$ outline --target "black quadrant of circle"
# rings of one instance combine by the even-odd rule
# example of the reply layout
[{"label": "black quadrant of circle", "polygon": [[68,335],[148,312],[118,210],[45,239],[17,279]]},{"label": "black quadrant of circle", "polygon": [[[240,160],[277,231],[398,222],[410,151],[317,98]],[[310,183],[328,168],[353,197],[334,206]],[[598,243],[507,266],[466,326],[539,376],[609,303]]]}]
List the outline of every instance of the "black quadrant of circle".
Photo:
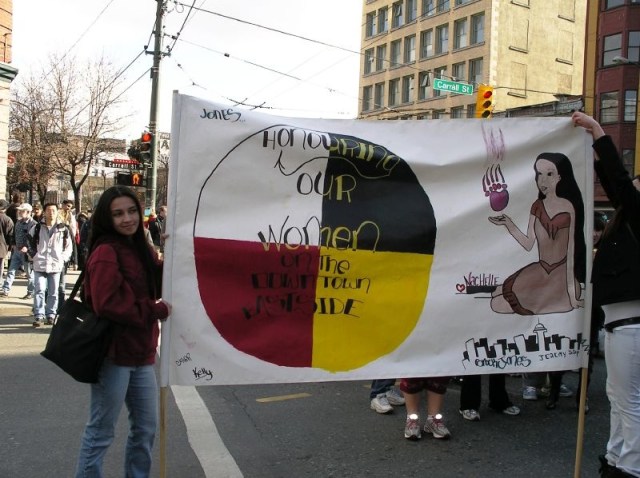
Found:
[{"label": "black quadrant of circle", "polygon": [[[358,235],[357,248],[363,250],[433,254],[437,230],[434,212],[429,197],[407,162],[382,146],[355,137],[330,133],[332,147],[344,140],[350,144],[360,144],[374,153],[365,160],[358,158],[356,154],[343,154],[334,150],[329,154],[324,181],[324,192],[329,191],[335,178],[341,175],[350,175],[356,177],[356,186],[347,199],[336,200],[335,197],[324,197],[322,205],[322,226],[332,229],[342,226],[356,232],[364,221],[373,221],[379,228],[379,236],[373,232],[373,228],[363,227]],[[394,155],[395,166],[390,170],[386,170],[381,164],[385,155]]]}]

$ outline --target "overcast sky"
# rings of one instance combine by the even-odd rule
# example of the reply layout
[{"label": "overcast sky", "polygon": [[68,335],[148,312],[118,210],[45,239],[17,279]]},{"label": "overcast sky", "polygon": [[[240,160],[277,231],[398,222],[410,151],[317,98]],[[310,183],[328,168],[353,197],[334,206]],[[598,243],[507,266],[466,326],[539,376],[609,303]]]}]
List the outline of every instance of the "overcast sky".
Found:
[{"label": "overcast sky", "polygon": [[[299,0],[196,0],[194,5],[208,11],[192,11],[170,56],[162,60],[159,124],[159,131],[170,131],[172,90],[229,104],[233,100],[266,107],[263,111],[277,115],[334,118],[355,118],[358,107],[358,84],[362,2],[358,0],[323,0],[319,2]],[[126,67],[147,45],[153,50],[152,28],[154,23],[156,4],[155,0],[16,0],[14,4],[13,57],[12,65],[20,70],[16,82],[30,71],[42,71],[51,54],[72,56],[80,62],[103,55],[119,69]],[[123,127],[121,137],[131,140],[138,137],[149,121],[151,79],[145,72],[152,64],[152,55],[142,55],[126,72],[122,88],[126,93],[125,113],[133,116]],[[165,48],[175,42],[169,36],[178,34],[193,0],[182,0],[186,6],[169,1],[169,12],[165,17]],[[272,31],[227,18],[222,15],[276,30]],[[305,37],[316,42],[303,40],[292,35]]]}]

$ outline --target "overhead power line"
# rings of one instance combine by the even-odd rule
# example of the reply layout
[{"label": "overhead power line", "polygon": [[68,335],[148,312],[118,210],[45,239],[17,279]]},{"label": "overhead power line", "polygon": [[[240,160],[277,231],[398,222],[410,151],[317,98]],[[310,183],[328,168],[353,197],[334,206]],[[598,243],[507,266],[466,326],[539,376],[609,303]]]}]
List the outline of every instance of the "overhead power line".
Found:
[{"label": "overhead power line", "polygon": [[[344,47],[313,39],[296,34],[291,33],[278,29],[259,24],[227,15],[215,12],[198,7],[194,7],[194,9],[199,11],[230,20],[249,25],[262,29],[285,35],[321,45],[355,54],[361,55],[361,51],[352,50]],[[176,5],[181,5],[187,7],[188,5],[176,1]]]}]

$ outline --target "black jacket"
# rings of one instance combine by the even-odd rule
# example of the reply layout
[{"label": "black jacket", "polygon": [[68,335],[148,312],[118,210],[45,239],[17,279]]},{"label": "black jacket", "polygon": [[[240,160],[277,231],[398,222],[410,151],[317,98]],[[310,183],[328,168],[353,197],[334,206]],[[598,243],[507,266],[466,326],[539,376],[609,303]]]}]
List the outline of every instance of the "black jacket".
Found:
[{"label": "black jacket", "polygon": [[609,136],[603,136],[594,142],[593,147],[600,159],[594,163],[596,172],[607,195],[616,209],[616,214],[610,225],[606,228],[598,247],[598,251],[594,260],[592,280],[594,287],[594,301],[598,306],[633,300],[640,300],[640,222],[640,192],[636,190],[628,173],[625,169],[615,146]]}]

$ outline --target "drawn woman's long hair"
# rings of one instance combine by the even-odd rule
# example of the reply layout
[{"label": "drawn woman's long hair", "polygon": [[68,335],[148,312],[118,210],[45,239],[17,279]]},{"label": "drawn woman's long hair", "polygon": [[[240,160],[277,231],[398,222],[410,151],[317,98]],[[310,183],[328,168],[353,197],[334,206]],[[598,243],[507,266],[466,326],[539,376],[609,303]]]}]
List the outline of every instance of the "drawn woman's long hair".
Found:
[{"label": "drawn woman's long hair", "polygon": [[[581,192],[575,179],[572,165],[568,157],[561,153],[546,153],[539,154],[534,164],[534,171],[538,160],[543,159],[550,161],[556,166],[560,179],[556,187],[556,196],[569,200],[573,206],[575,218],[574,237],[574,274],[576,279],[581,283],[585,283],[586,271],[586,245],[584,235],[584,204]],[[538,196],[539,199],[544,199],[545,195],[539,191]]]}]

